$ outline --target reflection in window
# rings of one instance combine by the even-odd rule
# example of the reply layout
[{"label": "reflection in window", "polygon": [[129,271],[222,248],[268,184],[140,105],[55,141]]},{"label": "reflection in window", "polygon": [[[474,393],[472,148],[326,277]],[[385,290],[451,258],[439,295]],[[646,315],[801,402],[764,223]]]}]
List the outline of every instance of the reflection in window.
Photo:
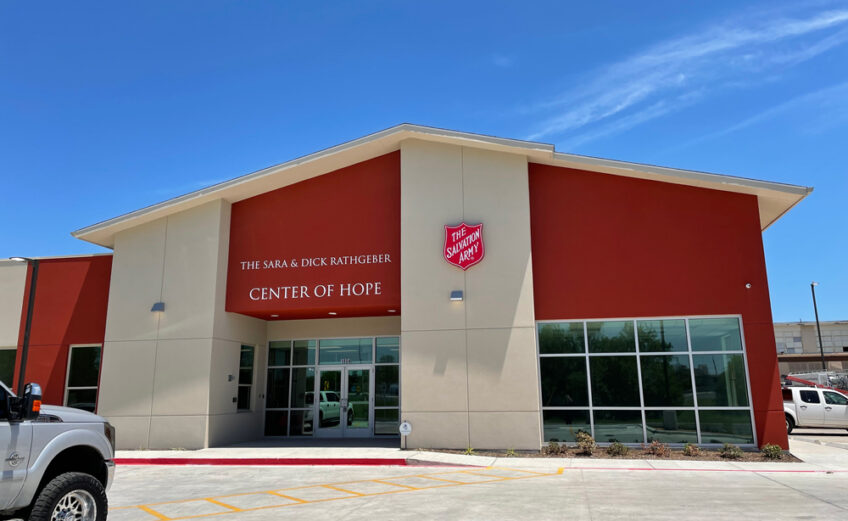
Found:
[{"label": "reflection in window", "polygon": [[594,415],[595,437],[596,441],[601,442],[639,443],[643,441],[644,437],[642,426],[642,419],[640,410],[620,410],[616,411],[606,410],[594,410]]},{"label": "reflection in window", "polygon": [[686,335],[685,320],[651,320],[649,321],[638,321],[637,325],[639,341],[639,348],[641,352],[684,352],[688,351],[688,345]]},{"label": "reflection in window", "polygon": [[[678,318],[639,320],[611,320],[538,324],[540,384],[543,426],[546,441],[571,441],[578,428],[588,428],[599,442],[641,443],[656,440],[668,443],[753,443],[753,430],[739,318],[716,317],[692,319]],[[584,327],[586,350],[581,349]]]},{"label": "reflection in window", "polygon": [[591,353],[636,352],[635,344],[634,325],[632,321],[604,321],[602,322],[591,322],[587,323],[588,346],[590,354]]},{"label": "reflection in window", "polygon": [[101,354],[101,346],[71,346],[69,351],[68,374],[66,385],[65,405],[91,412],[96,411]]},{"label": "reflection in window", "polygon": [[253,380],[254,354],[254,350],[253,346],[241,345],[240,354],[237,406],[237,410],[251,410],[251,395]]},{"label": "reflection in window", "polygon": [[642,375],[644,402],[645,406],[653,407],[660,406],[690,406],[694,404],[692,389],[690,364],[688,355],[658,355],[640,357]]},{"label": "reflection in window", "polygon": [[546,442],[552,441],[561,442],[575,442],[577,432],[585,432],[590,433],[591,429],[588,410],[543,410],[544,438]]},{"label": "reflection in window", "polygon": [[747,388],[743,356],[739,354],[717,354],[715,355],[694,355],[693,358],[697,396],[699,406],[748,406]]},{"label": "reflection in window", "polygon": [[647,410],[645,413],[648,443],[655,440],[665,443],[698,443],[695,416],[695,412],[690,410]]},{"label": "reflection in window", "polygon": [[592,401],[594,406],[640,406],[640,400],[636,362],[636,356],[599,356],[590,358],[590,367],[592,394]]},{"label": "reflection in window", "polygon": [[689,319],[690,337],[693,351],[741,351],[742,347],[739,320],[735,318],[706,318],[702,319]]},{"label": "reflection in window", "polygon": [[585,353],[583,322],[573,322],[571,323],[546,323],[538,325],[539,343],[540,353],[545,354],[574,353]]},{"label": "reflection in window", "polygon": [[589,406],[585,357],[542,357],[540,361],[542,385],[542,406]]},{"label": "reflection in window", "polygon": [[749,410],[699,410],[699,416],[702,439],[702,443],[722,443],[745,444],[754,444],[750,412]]}]

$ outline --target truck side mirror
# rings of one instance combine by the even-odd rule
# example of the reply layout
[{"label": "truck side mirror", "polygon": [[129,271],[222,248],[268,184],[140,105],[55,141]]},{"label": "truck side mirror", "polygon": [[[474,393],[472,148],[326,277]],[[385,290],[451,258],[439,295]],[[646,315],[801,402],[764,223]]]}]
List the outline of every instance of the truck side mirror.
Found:
[{"label": "truck side mirror", "polygon": [[41,406],[42,392],[40,385],[35,383],[29,383],[25,385],[24,392],[21,402],[21,408],[19,418],[24,421],[29,420],[35,420],[39,415]]}]

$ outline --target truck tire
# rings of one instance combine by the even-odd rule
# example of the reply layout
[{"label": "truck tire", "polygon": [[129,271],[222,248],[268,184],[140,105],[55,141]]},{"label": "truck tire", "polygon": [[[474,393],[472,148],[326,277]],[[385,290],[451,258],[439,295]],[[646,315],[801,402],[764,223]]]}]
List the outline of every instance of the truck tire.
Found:
[{"label": "truck tire", "polygon": [[787,434],[791,433],[795,426],[795,425],[794,421],[790,415],[786,414],[785,416],[786,422]]},{"label": "truck tire", "polygon": [[88,474],[76,472],[68,472],[60,475],[51,480],[40,492],[32,508],[29,521],[57,521],[67,519],[83,521],[105,521],[107,516],[108,501],[103,485],[95,478]]}]

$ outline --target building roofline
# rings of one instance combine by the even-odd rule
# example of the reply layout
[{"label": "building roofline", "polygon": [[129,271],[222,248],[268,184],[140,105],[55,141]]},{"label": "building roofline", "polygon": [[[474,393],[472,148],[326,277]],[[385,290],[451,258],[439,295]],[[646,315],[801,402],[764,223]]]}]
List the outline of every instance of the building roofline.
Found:
[{"label": "building roofline", "polygon": [[761,208],[761,225],[764,230],[811,192],[812,188],[773,182],[569,154],[556,152],[553,144],[505,138],[404,123],[368,135],[182,195],[73,231],[71,236],[106,247],[114,247],[114,234],[125,229],[220,198],[235,202],[277,188],[326,173],[342,167],[398,150],[402,141],[408,139],[418,139],[524,155],[532,162],[561,166],[571,166],[594,171],[752,194],[759,196],[771,195],[775,202],[764,217]]}]

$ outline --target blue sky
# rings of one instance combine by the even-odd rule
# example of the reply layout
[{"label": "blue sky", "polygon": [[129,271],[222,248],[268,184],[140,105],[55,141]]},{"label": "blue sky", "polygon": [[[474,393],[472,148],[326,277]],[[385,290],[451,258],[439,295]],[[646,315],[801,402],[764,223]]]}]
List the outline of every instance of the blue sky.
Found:
[{"label": "blue sky", "polygon": [[814,193],[763,234],[775,321],[812,320],[809,281],[818,280],[817,296],[822,320],[848,319],[848,240],[846,234],[848,111],[848,2],[504,2],[273,2],[269,1],[19,2],[0,0],[0,221],[0,258],[97,252],[103,249],[71,238],[69,231],[403,122],[554,143],[559,151],[813,186]]}]

